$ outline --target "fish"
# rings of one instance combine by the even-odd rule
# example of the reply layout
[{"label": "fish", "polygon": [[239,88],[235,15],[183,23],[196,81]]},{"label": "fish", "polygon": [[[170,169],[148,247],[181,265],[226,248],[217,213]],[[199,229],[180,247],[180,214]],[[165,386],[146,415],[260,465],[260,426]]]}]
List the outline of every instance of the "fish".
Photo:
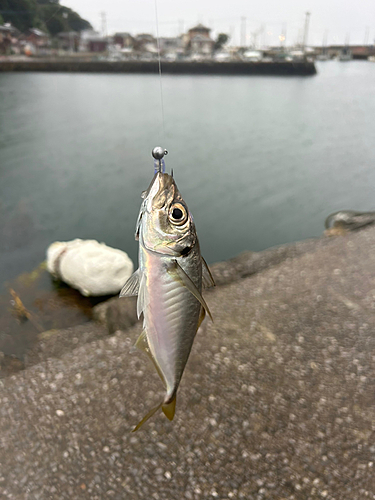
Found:
[{"label": "fish", "polygon": [[212,320],[212,315],[202,294],[202,288],[215,286],[214,280],[201,252],[193,218],[179,191],[173,176],[157,169],[148,189],[142,193],[142,202],[136,226],[135,238],[139,241],[139,266],[125,284],[120,293],[120,297],[137,295],[137,314],[139,319],[143,313],[143,330],[135,346],[146,353],[154,365],[165,387],[166,392],[163,400],[144,417],[132,431],[135,432],[160,409],[170,421],[174,419],[177,392],[197,331],[207,312]]}]

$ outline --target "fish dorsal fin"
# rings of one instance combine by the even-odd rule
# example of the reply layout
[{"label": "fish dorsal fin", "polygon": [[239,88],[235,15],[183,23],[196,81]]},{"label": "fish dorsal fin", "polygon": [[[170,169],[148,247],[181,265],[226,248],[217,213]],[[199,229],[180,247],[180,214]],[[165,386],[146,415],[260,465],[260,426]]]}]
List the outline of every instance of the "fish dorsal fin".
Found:
[{"label": "fish dorsal fin", "polygon": [[140,279],[140,271],[138,268],[130,277],[126,282],[121,291],[119,297],[137,296],[139,291]]},{"label": "fish dorsal fin", "polygon": [[145,210],[146,204],[146,199],[147,192],[145,191],[143,191],[141,196],[143,199],[143,201],[141,205],[139,214],[137,220],[136,224],[135,239],[138,240],[139,240],[139,236],[141,224],[142,217]]},{"label": "fish dorsal fin", "polygon": [[213,277],[205,260],[202,256],[201,258],[202,262],[202,281],[204,288],[208,288],[216,286]]},{"label": "fish dorsal fin", "polygon": [[180,282],[184,286],[192,293],[201,304],[206,311],[210,317],[213,322],[213,318],[207,304],[196,286],[190,278],[178,263],[175,259],[173,263],[168,269],[168,272],[175,280]]}]

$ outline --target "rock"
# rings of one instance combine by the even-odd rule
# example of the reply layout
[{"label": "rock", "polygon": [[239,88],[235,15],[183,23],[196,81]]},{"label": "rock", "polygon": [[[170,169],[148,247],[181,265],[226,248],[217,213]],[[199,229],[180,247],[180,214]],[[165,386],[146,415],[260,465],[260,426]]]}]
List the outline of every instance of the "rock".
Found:
[{"label": "rock", "polygon": [[49,246],[47,250],[47,269],[54,277],[60,279],[74,288],[78,289],[84,296],[101,296],[115,294],[119,292],[126,281],[133,272],[133,264],[131,260],[125,252],[107,246],[94,240],[86,240],[76,239],[68,242],[56,242]]},{"label": "rock", "polygon": [[[345,231],[344,233],[338,233],[341,235],[348,231],[356,230],[365,226],[371,225],[375,223],[375,212],[360,212],[349,210],[342,210],[331,214],[326,218],[325,222],[325,226],[326,230],[332,229],[336,229],[340,230]],[[334,232],[329,232],[328,235],[334,235]]]},{"label": "rock", "polygon": [[137,321],[136,305],[137,299],[136,297],[129,297],[119,298],[115,297],[95,306],[93,309],[93,319],[107,328],[109,333],[111,334],[119,330],[125,331],[134,325]]}]

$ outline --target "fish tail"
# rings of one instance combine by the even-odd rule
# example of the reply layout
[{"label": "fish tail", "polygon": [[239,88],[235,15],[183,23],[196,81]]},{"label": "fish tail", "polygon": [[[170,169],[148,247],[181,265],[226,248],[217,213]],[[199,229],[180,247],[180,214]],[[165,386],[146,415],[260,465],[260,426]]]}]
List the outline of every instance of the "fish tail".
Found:
[{"label": "fish tail", "polygon": [[149,411],[131,432],[135,432],[148,420],[161,408],[163,412],[167,417],[170,421],[172,421],[174,417],[175,413],[176,399],[176,394],[171,401],[167,403],[163,401]]},{"label": "fish tail", "polygon": [[132,431],[132,432],[136,432],[146,421],[150,418],[162,407],[163,403],[163,400],[162,402],[148,412]]},{"label": "fish tail", "polygon": [[162,410],[166,417],[171,421],[173,420],[175,414],[176,400],[176,396],[175,394],[173,398],[169,403],[165,404],[166,403],[162,404]]}]

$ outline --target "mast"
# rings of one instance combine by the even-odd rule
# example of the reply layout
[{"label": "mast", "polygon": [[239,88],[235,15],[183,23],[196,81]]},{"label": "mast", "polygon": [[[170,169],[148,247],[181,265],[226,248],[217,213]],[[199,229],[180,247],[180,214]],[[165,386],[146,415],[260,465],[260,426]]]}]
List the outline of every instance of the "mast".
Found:
[{"label": "mast", "polygon": [[310,12],[306,12],[305,24],[304,28],[303,45],[303,51],[305,54],[306,50],[307,43],[308,37],[309,23],[309,19],[311,14]]}]

